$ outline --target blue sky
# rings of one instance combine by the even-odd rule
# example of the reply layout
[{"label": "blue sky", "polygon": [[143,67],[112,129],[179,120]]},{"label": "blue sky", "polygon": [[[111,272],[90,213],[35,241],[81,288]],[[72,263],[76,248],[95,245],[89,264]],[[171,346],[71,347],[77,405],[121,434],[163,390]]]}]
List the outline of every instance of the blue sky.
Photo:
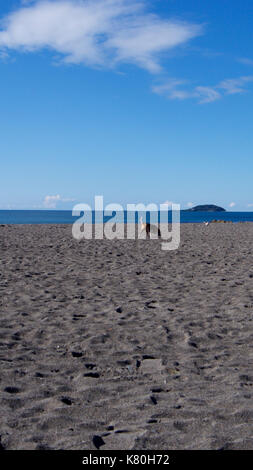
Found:
[{"label": "blue sky", "polygon": [[79,202],[93,204],[94,195],[103,195],[105,203],[142,203],[172,201],[187,207],[192,204],[211,203],[222,205],[229,210],[253,210],[252,178],[253,170],[253,99],[252,0],[157,0],[153,1],[125,0],[71,0],[32,1],[7,0],[0,3],[0,162],[1,168],[0,209],[67,209]]}]

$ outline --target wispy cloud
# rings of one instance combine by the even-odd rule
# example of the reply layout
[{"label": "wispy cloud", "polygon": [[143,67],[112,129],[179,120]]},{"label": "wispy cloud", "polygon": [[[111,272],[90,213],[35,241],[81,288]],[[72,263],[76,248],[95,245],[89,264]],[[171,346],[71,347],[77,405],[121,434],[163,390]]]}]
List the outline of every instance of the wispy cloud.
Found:
[{"label": "wispy cloud", "polygon": [[226,94],[232,94],[241,93],[245,92],[245,86],[248,82],[252,82],[253,80],[253,76],[244,76],[237,79],[227,79],[222,81],[218,86],[221,90],[222,88]]},{"label": "wispy cloud", "polygon": [[153,92],[157,94],[164,95],[168,98],[174,100],[183,100],[192,98],[193,99],[197,99],[199,103],[206,103],[210,102],[215,101],[221,97],[220,93],[214,88],[205,86],[198,86],[191,89],[187,81],[177,80],[172,79],[160,85],[156,85],[152,87]]},{"label": "wispy cloud", "polygon": [[217,100],[221,98],[221,94],[214,88],[206,86],[199,86],[195,88],[195,97],[197,97],[199,101],[200,104],[205,103],[209,103]]},{"label": "wispy cloud", "polygon": [[229,205],[230,208],[232,208],[236,206],[236,203],[235,202],[231,202]]},{"label": "wispy cloud", "polygon": [[245,65],[252,66],[253,66],[253,61],[252,59],[243,57],[244,58],[241,58],[237,59],[237,61]]},{"label": "wispy cloud", "polygon": [[148,12],[146,2],[138,0],[51,0],[39,1],[27,1],[18,9],[2,19],[0,23],[0,50],[5,51],[13,50],[31,52],[43,49],[48,49],[58,53],[62,60],[67,63],[83,64],[95,67],[112,67],[119,63],[133,63],[153,73],[161,72],[160,58],[162,53],[184,44],[202,33],[203,29],[201,25],[178,21],[171,19],[164,19]]},{"label": "wispy cloud", "polygon": [[4,60],[7,59],[8,55],[9,54],[5,51],[1,51],[0,49],[0,60]]},{"label": "wispy cloud", "polygon": [[45,196],[43,203],[43,207],[51,209],[56,208],[57,204],[61,202],[61,203],[68,202],[74,202],[75,200],[76,199],[68,198],[63,198],[58,194],[56,195],[49,195]]},{"label": "wispy cloud", "polygon": [[226,79],[214,86],[198,86],[192,87],[190,82],[185,80],[170,79],[164,83],[152,87],[152,91],[157,94],[163,95],[172,100],[179,99],[177,100],[196,99],[201,104],[208,103],[219,100],[225,95],[230,95],[246,92],[246,84],[253,81],[253,76],[244,76],[234,79]]}]

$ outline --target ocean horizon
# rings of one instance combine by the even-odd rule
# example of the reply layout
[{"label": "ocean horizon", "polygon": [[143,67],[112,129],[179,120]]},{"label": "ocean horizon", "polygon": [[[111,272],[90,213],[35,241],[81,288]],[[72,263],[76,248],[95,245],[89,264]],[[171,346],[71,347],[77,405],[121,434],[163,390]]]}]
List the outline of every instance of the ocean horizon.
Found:
[{"label": "ocean horizon", "polygon": [[[81,217],[73,216],[71,210],[42,210],[0,210],[0,224],[4,225],[13,224],[66,224],[72,224]],[[224,221],[237,223],[244,222],[253,222],[253,211],[243,212],[205,212],[203,211],[195,212],[184,210],[180,210],[180,223],[198,223],[209,222],[213,220],[224,220]],[[134,223],[132,222],[138,223],[138,217],[137,213],[129,213],[124,210],[124,221],[121,214],[114,219],[115,222]],[[97,218],[97,222],[107,222],[115,216],[115,213],[109,215],[105,210],[102,216],[102,214],[93,210],[92,213],[92,223],[95,223],[95,213]],[[168,218],[167,221],[164,212],[161,221],[170,223],[172,219],[172,211],[167,211]],[[147,211],[147,222],[150,222],[150,213]],[[161,220],[159,210],[158,215],[158,220]],[[140,212],[140,215],[145,216],[145,212]]]}]

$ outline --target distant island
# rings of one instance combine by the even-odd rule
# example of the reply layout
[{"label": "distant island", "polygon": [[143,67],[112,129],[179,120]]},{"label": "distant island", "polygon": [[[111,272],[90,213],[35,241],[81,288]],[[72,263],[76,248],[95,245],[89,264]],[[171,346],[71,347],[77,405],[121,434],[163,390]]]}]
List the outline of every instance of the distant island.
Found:
[{"label": "distant island", "polygon": [[223,212],[227,211],[223,208],[215,205],[200,205],[187,209],[184,210],[187,211],[191,211],[195,212],[199,211],[212,212]]}]

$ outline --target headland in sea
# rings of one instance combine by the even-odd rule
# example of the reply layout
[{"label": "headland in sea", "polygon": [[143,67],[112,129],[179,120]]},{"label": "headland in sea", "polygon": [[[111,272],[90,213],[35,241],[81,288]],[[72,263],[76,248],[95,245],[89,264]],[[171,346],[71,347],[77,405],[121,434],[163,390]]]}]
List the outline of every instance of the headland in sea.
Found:
[{"label": "headland in sea", "polygon": [[13,224],[0,226],[0,355],[1,371],[0,394],[1,415],[0,432],[2,449],[109,449],[252,449],[253,363],[253,257],[252,251],[253,224],[183,224],[181,228],[181,243],[178,251],[161,251],[159,240],[74,240],[70,225],[46,224],[28,225]]}]

